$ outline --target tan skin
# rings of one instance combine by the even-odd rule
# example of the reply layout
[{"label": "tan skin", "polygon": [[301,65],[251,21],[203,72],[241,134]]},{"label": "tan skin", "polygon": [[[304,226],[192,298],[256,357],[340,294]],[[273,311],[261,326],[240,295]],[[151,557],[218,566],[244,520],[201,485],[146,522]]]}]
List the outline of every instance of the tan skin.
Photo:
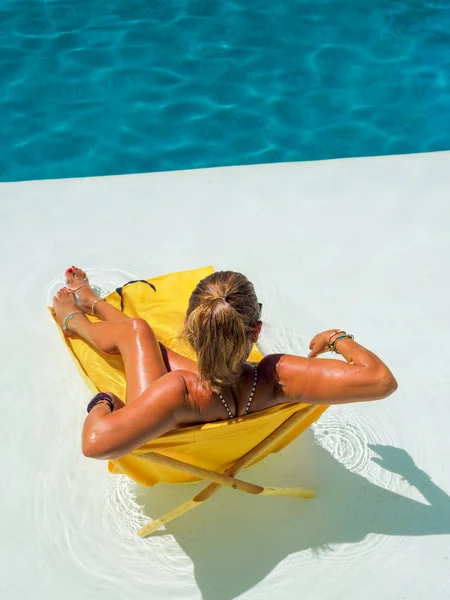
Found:
[{"label": "tan skin", "polygon": [[[206,423],[229,418],[217,394],[199,386],[195,362],[172,351],[158,342],[150,326],[142,319],[130,318],[104,301],[98,301],[94,312],[103,322],[92,323],[82,314],[76,314],[68,323],[71,334],[82,338],[101,351],[114,354],[120,353],[124,363],[127,384],[126,405],[114,395],[114,410],[111,414],[107,403],[99,403],[88,415],[83,426],[82,449],[86,456],[99,459],[116,459],[129,453],[151,439],[158,437],[181,424]],[[326,343],[336,329],[317,334],[310,342],[310,358],[275,353],[264,357],[257,366],[258,382],[249,413],[256,412],[285,402],[302,402],[310,404],[338,404],[382,399],[393,393],[397,387],[396,380],[386,365],[374,354],[356,342],[347,338],[339,341],[337,347],[347,362],[334,359],[312,360],[326,351]],[[67,287],[59,291],[52,301],[56,316],[60,325],[68,315],[79,309],[90,312],[92,304],[98,297],[91,288],[84,272],[72,266],[66,273]],[[253,366],[246,363],[242,365],[242,377],[235,386],[221,390],[233,415],[243,416],[253,382]],[[258,338],[261,328],[260,322],[249,337],[249,351]],[[76,290],[81,306],[76,305],[74,294]]]}]

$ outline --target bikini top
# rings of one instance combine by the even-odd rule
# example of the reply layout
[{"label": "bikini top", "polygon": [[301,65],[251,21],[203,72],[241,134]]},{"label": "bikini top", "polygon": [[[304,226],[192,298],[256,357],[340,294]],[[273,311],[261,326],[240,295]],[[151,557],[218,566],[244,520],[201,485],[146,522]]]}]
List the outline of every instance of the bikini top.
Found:
[{"label": "bikini top", "polygon": [[[257,383],[258,374],[257,367],[254,367],[254,381],[251,392],[249,397],[244,415],[247,415],[254,395]],[[228,414],[229,418],[234,418],[222,394],[219,391],[218,395],[224,406]]]}]

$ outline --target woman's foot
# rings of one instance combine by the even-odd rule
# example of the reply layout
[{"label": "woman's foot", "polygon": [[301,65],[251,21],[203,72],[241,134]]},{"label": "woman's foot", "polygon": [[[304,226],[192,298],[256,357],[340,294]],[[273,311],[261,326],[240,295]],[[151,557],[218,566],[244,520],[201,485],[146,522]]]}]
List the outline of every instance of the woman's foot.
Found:
[{"label": "woman's foot", "polygon": [[99,299],[99,296],[94,292],[84,271],[74,266],[73,266],[66,270],[65,274],[67,286],[69,290],[78,296],[79,300],[79,308],[87,313],[92,314],[92,306],[95,301]]},{"label": "woman's foot", "polygon": [[[56,320],[63,330],[63,333],[68,336],[75,334],[80,338],[85,340],[92,346],[105,353],[115,354],[119,354],[118,342],[123,336],[122,330],[118,324],[114,323],[93,323],[89,321],[84,313],[77,304],[74,293],[66,287],[59,290],[53,300],[53,304]],[[131,331],[126,329],[125,332]]]},{"label": "woman's foot", "polygon": [[[70,326],[72,319],[66,321],[67,317],[72,314],[74,314],[74,319],[81,316],[85,319],[84,315],[81,314],[76,302],[73,292],[66,288],[61,288],[53,299],[53,306],[58,324],[61,326],[65,334],[73,333]],[[67,331],[63,329],[66,322]]]}]

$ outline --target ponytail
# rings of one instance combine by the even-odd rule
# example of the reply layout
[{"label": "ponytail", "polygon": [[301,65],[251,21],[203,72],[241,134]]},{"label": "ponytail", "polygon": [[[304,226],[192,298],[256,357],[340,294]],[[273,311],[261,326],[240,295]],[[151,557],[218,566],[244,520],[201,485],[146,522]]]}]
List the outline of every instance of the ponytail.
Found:
[{"label": "ponytail", "polygon": [[184,332],[185,336],[197,354],[199,380],[201,384],[217,392],[223,387],[235,385],[242,374],[243,366],[249,352],[249,336],[256,326],[260,316],[260,310],[253,286],[241,273],[227,272],[217,272],[202,280],[192,294],[189,304]]}]

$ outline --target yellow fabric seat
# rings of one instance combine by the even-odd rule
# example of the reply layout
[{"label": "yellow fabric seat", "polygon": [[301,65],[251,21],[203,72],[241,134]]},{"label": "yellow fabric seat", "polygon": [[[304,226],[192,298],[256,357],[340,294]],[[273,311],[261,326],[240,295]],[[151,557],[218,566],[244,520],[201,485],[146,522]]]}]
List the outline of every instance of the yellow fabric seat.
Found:
[{"label": "yellow fabric seat", "polygon": [[[235,472],[234,465],[244,462],[244,467],[259,461],[269,454],[281,450],[321,416],[328,406],[313,406],[297,403],[289,403],[245,416],[225,421],[177,428],[156,439],[150,441],[126,456],[109,462],[109,472],[125,474],[143,486],[152,486],[159,482],[178,483],[193,482],[205,477],[154,462],[149,453],[159,455],[219,474]],[[152,326],[158,340],[173,350],[194,359],[196,354],[179,338],[191,293],[200,280],[214,272],[212,266],[198,269],[169,274],[147,280],[151,285],[139,281],[122,288],[123,310],[128,316],[143,318]],[[119,356],[107,355],[97,351],[80,339],[63,337],[77,362],[88,385],[94,393],[101,391],[113,392],[121,398],[125,399],[126,381],[122,360]],[[105,298],[112,305],[120,309],[121,299],[116,291]],[[263,357],[255,346],[249,358],[250,362],[258,362]],[[255,454],[255,448],[262,448],[270,435],[275,441]],[[294,424],[290,428],[285,427],[289,420]],[[96,321],[96,317],[87,317],[92,321]]]},{"label": "yellow fabric seat", "polygon": [[175,459],[220,473],[224,472],[243,456],[264,440],[291,416],[303,410],[305,418],[291,431],[250,465],[258,462],[271,453],[278,452],[293,440],[318,419],[327,407],[320,406],[308,411],[309,405],[292,403],[269,409],[240,418],[214,423],[177,429],[147,443],[125,457],[109,462],[109,472],[125,474],[144,486],[152,486],[158,482],[183,483],[198,481],[197,477],[150,462],[144,456],[150,452],[156,452]]}]

